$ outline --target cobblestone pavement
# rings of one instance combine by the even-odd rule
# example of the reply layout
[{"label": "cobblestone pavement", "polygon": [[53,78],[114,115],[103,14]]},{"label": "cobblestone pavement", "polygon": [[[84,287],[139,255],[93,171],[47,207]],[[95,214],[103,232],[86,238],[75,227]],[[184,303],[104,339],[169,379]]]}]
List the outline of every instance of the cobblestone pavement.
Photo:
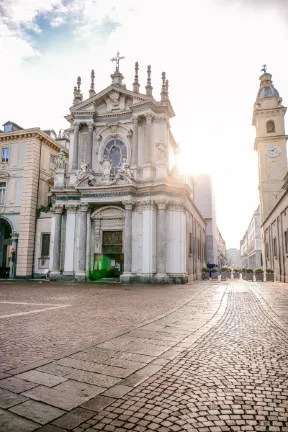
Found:
[{"label": "cobblestone pavement", "polygon": [[146,320],[153,319],[158,316],[184,304],[205,287],[201,284],[178,286],[161,286],[157,288],[143,285],[122,287],[117,285],[104,286],[83,284],[60,284],[45,282],[20,281],[15,283],[0,281],[0,372],[5,372],[11,369],[63,355],[67,351],[79,350],[83,347],[99,342],[113,336],[116,332],[123,331]]},{"label": "cobblestone pavement", "polygon": [[251,283],[237,281],[232,283],[197,284],[194,294],[185,304],[167,312],[161,317],[110,339],[25,372],[12,371],[0,380],[0,432],[14,431],[21,432],[36,430],[42,432],[86,431],[91,432],[97,430],[121,432],[134,431],[142,432],[195,431],[209,432],[238,431],[288,432],[288,324],[286,319],[288,310],[288,286],[277,284],[272,285]]}]

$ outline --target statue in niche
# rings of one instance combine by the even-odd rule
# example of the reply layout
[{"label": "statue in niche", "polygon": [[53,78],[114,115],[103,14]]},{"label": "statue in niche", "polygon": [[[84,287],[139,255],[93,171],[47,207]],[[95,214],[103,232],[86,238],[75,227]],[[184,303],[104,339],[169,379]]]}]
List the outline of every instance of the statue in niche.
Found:
[{"label": "statue in niche", "polygon": [[56,155],[55,160],[55,165],[56,169],[65,169],[65,154],[64,150],[60,150],[59,154]]},{"label": "statue in niche", "polygon": [[157,160],[160,161],[166,161],[167,157],[166,144],[165,146],[164,142],[160,142],[156,144],[157,152]]},{"label": "statue in niche", "polygon": [[105,181],[109,181],[110,179],[112,167],[112,165],[107,155],[105,155],[104,154],[102,162],[101,160],[100,163],[102,165],[103,175]]}]

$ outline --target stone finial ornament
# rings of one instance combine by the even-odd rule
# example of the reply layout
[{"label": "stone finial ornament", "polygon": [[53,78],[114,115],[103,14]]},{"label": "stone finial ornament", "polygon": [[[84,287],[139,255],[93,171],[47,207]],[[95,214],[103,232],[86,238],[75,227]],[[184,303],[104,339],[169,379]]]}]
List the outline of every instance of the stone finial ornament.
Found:
[{"label": "stone finial ornament", "polygon": [[77,86],[74,86],[74,90],[73,93],[74,97],[73,99],[73,103],[74,105],[77,101]]},{"label": "stone finial ornament", "polygon": [[161,97],[161,101],[164,101],[166,98],[166,73],[164,72],[162,72],[162,82]]},{"label": "stone finial ornament", "polygon": [[95,80],[95,73],[94,68],[91,72],[91,83],[90,87],[89,94],[90,97],[94,95],[95,95],[95,84],[94,86]]},{"label": "stone finial ornament", "polygon": [[77,86],[78,94],[82,93],[81,92],[81,78],[82,77],[78,76],[77,81]]},{"label": "stone finial ornament", "polygon": [[169,97],[169,81],[170,80],[166,79],[166,95],[168,99]]},{"label": "stone finial ornament", "polygon": [[139,70],[139,65],[137,61],[135,64],[135,76],[133,84],[133,91],[137,93],[139,93],[139,88],[140,88],[138,72]]},{"label": "stone finial ornament", "polygon": [[153,88],[151,84],[151,65],[148,65],[147,72],[147,77],[146,94],[148,96],[152,96],[152,92]]},{"label": "stone finial ornament", "polygon": [[[81,78],[80,75],[77,79],[77,87],[74,87],[74,103],[78,103],[82,101],[83,100],[83,96],[81,92]],[[76,93],[75,91],[76,88]]]}]

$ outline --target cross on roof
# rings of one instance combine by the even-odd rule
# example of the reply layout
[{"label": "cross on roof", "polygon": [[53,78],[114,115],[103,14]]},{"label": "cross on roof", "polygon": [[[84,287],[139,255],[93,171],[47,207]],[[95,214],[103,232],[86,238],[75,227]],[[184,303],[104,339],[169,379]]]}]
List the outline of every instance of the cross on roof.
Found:
[{"label": "cross on roof", "polygon": [[265,73],[267,72],[267,65],[264,64],[262,67],[261,71]]},{"label": "cross on roof", "polygon": [[116,72],[119,72],[119,64],[120,60],[124,59],[125,58],[124,56],[120,57],[120,55],[119,50],[116,54],[116,57],[114,57],[110,60],[113,62],[115,61],[116,63]]}]

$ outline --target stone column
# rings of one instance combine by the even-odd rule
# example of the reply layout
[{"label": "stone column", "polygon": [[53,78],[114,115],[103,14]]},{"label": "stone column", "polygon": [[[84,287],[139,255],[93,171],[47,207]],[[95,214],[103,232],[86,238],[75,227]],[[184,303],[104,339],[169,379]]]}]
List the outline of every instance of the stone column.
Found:
[{"label": "stone column", "polygon": [[67,212],[66,225],[65,248],[64,270],[63,274],[66,279],[74,279],[74,247],[75,241],[76,219],[76,213],[78,206],[75,204],[69,204],[65,206]]},{"label": "stone column", "polygon": [[52,241],[53,242],[52,247],[53,248],[52,253],[52,262],[50,263],[50,267],[51,271],[50,278],[51,280],[56,279],[58,279],[60,274],[60,268],[61,246],[61,237],[62,219],[63,205],[55,205],[54,213],[54,233]]},{"label": "stone column", "polygon": [[16,277],[16,270],[17,254],[18,238],[19,234],[15,231],[12,231],[12,249],[16,250],[15,251],[15,256],[14,254],[11,258],[10,273],[10,275],[9,275],[11,279],[15,279]]},{"label": "stone column", "polygon": [[132,266],[132,213],[133,203],[130,201],[124,201],[123,204],[125,208],[125,221],[124,244],[124,271],[119,280],[123,283],[132,283],[134,278],[131,272]]},{"label": "stone column", "polygon": [[149,111],[146,115],[145,113],[147,125],[146,126],[146,137],[144,157],[145,162],[143,165],[143,180],[146,181],[153,180],[154,173],[154,169],[152,164],[151,163],[152,140],[152,120],[155,116],[151,113]]},{"label": "stone column", "polygon": [[151,134],[152,124],[153,114],[151,113],[147,113],[146,116],[146,123],[147,121],[146,130],[146,143],[145,162],[147,163],[151,163]]},{"label": "stone column", "polygon": [[78,248],[77,247],[78,256],[77,269],[75,274],[75,278],[79,281],[85,282],[86,278],[86,255],[87,233],[87,214],[89,206],[85,202],[80,205],[80,212],[78,215],[78,231],[77,235],[79,236],[77,240],[77,244]]},{"label": "stone column", "polygon": [[78,168],[78,158],[79,140],[79,124],[75,124],[74,127],[74,131],[73,150],[73,155],[72,166],[72,170],[77,170]]},{"label": "stone column", "polygon": [[168,203],[166,200],[160,200],[156,202],[158,208],[157,227],[157,260],[156,264],[157,268],[157,273],[155,277],[158,283],[169,283],[169,278],[166,272],[166,229],[167,231],[166,223],[166,207]]},{"label": "stone column", "polygon": [[133,129],[133,141],[132,158],[131,165],[132,167],[137,166],[138,166],[138,124],[139,120],[138,116],[134,116],[132,117]]},{"label": "stone column", "polygon": [[94,125],[90,123],[88,125],[88,142],[87,151],[86,162],[89,166],[90,169],[92,169],[92,158],[93,140],[93,133]]}]

